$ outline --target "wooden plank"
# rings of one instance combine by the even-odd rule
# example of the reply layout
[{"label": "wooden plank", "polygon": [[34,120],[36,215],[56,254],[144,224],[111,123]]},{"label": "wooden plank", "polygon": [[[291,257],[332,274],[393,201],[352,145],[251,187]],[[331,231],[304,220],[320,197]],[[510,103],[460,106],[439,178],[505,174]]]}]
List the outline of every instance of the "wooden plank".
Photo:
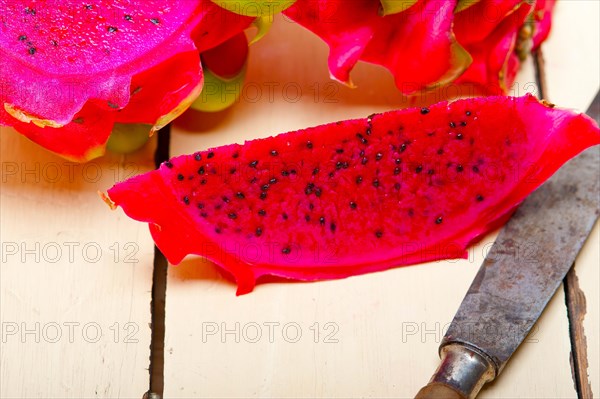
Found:
[{"label": "wooden plank", "polygon": [[[335,281],[311,283],[274,283],[258,286],[252,294],[235,298],[233,284],[222,277],[209,262],[191,257],[169,270],[166,317],[165,397],[411,397],[430,377],[438,363],[437,349],[445,328],[452,318],[496,234],[491,234],[471,250],[469,260],[437,262]],[[332,121],[355,117],[408,105],[408,101],[397,92],[390,76],[376,66],[360,65],[352,77],[359,88],[352,90],[329,81],[326,66],[327,47],[310,34],[284,20],[279,20],[265,39],[252,47],[248,80],[248,89],[239,105],[217,116],[188,112],[176,124],[172,143],[173,155]],[[482,392],[481,397],[576,397],[569,369],[570,342],[563,291],[559,290],[528,341],[519,351],[500,379]],[[517,79],[515,90],[525,91],[534,87],[533,65],[529,62]],[[298,95],[289,95],[294,86]]]},{"label": "wooden plank", "polygon": [[[560,106],[572,108],[582,112],[586,110],[600,88],[600,57],[597,52],[600,47],[600,3],[587,1],[558,2],[551,39],[544,46],[548,93],[548,98]],[[592,397],[593,392],[597,396],[600,391],[600,284],[599,257],[600,247],[599,228],[597,224],[577,260],[573,271],[568,277],[569,293],[568,302],[571,307],[571,329],[575,339],[574,360],[577,364],[573,371],[580,389],[580,397]],[[578,28],[572,29],[575,20]]]},{"label": "wooden plank", "polygon": [[141,397],[148,388],[148,365],[150,336],[149,311],[153,252],[153,246],[147,227],[129,219],[120,210],[113,213],[98,197],[97,190],[106,190],[116,181],[151,168],[152,145],[135,157],[107,157],[82,165],[73,164],[45,151],[11,129],[2,127],[0,134],[1,181],[0,190],[0,255],[2,259],[0,270],[0,312],[2,331],[0,358],[0,397],[76,398],[87,397]]}]

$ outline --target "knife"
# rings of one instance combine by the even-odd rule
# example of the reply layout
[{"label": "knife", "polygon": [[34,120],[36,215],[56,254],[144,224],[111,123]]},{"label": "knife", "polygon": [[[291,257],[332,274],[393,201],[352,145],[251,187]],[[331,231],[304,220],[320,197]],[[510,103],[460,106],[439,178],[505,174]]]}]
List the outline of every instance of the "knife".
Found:
[{"label": "knife", "polygon": [[[568,272],[600,214],[600,148],[593,147],[574,158],[525,200],[499,234],[494,244],[477,273],[439,347],[441,362],[427,385],[418,392],[415,399],[473,399],[485,384],[497,378],[503,370],[511,356],[526,337]],[[600,91],[586,113],[598,122],[600,115]]]}]

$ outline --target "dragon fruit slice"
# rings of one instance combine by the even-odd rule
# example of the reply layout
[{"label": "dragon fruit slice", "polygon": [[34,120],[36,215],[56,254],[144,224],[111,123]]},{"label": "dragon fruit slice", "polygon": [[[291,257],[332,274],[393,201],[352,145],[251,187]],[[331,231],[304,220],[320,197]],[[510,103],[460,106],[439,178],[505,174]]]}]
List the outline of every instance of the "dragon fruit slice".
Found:
[{"label": "dragon fruit slice", "polygon": [[569,159],[588,147],[600,143],[600,130],[590,118],[541,103],[531,96],[521,98],[493,97],[439,103],[429,108],[404,110],[373,115],[368,118],[344,121],[239,144],[229,145],[171,159],[156,170],[115,185],[105,199],[112,206],[121,206],[131,218],[149,223],[154,240],[170,262],[177,264],[188,254],[203,255],[230,272],[238,282],[238,294],[250,292],[259,276],[270,275],[303,280],[338,278],[431,260],[464,256],[466,247],[487,232],[503,223],[522,200]]},{"label": "dragon fruit slice", "polygon": [[[520,59],[515,51],[520,28],[532,10],[532,5],[526,2],[512,1],[514,7],[496,8],[492,7],[497,1],[482,0],[476,4],[457,14],[455,28],[459,40],[473,58],[473,62],[465,72],[456,80],[456,84],[475,85],[478,91],[485,94],[504,94],[513,83],[520,65]],[[491,19],[488,23],[475,23],[474,21],[486,20],[485,15],[491,10],[509,11],[505,16]],[[476,33],[478,25],[482,25],[482,31],[486,32],[491,28],[491,32],[485,36]],[[500,2],[506,6],[511,2]]]},{"label": "dragon fruit slice", "polygon": [[366,0],[346,1],[336,0],[320,1],[298,0],[293,6],[284,11],[285,15],[318,35],[329,44],[330,51],[328,64],[332,77],[350,85],[350,71],[359,60],[381,65],[391,71],[400,90],[406,93],[411,93],[439,84],[445,84],[460,75],[471,62],[470,56],[456,41],[452,32],[453,11],[457,0],[420,0],[404,11],[390,15],[380,16],[380,1]]},{"label": "dragon fruit slice", "polygon": [[159,128],[182,112],[200,92],[202,76],[198,52],[212,47],[238,33],[251,23],[252,19],[230,13],[207,0],[180,1],[172,0],[101,0],[86,2],[67,0],[32,1],[28,0],[0,0],[1,17],[0,34],[0,87],[0,124],[12,126],[34,141],[70,159],[82,161],[101,155],[114,122],[147,123]]}]

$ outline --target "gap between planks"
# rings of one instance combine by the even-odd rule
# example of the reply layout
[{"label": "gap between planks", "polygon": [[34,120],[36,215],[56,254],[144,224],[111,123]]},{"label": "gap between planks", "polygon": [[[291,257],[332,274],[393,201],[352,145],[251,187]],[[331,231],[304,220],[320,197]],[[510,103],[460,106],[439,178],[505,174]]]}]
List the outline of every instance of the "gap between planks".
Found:
[{"label": "gap between planks", "polygon": [[[585,398],[586,399],[593,397],[591,386],[587,373],[588,366],[587,351],[587,342],[585,334],[583,322],[586,311],[586,304],[585,295],[580,288],[577,276],[573,265],[565,277],[563,283],[569,328],[569,335],[571,346],[571,353],[570,360],[573,382],[579,399]],[[541,48],[533,53],[537,88],[540,99],[544,99],[549,101],[545,69],[545,63],[542,49]],[[595,104],[598,100],[598,94],[594,100]]]},{"label": "gap between planks", "polygon": [[[160,399],[163,397],[164,385],[164,354],[165,332],[165,318],[166,298],[168,263],[165,257],[155,245],[154,250],[154,255],[151,304],[151,342],[150,346],[149,387],[149,391],[144,395],[144,399]],[[161,163],[169,159],[171,132],[171,124],[169,124],[158,132],[158,141],[154,159],[155,165],[157,169]]]}]

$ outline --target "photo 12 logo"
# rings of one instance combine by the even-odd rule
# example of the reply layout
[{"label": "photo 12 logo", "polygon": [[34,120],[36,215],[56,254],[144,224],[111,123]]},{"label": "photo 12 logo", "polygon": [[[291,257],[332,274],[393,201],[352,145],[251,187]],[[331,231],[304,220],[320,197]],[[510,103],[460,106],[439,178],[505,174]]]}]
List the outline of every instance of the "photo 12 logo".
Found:
[{"label": "photo 12 logo", "polygon": [[317,322],[307,325],[292,321],[283,323],[274,321],[254,322],[247,322],[243,323],[237,322],[219,322],[208,321],[201,324],[201,333],[202,343],[220,342],[223,343],[249,343],[253,344],[263,342],[273,343],[277,341],[288,343],[297,343],[301,341],[317,343],[339,343],[338,334],[340,330],[339,325],[334,322],[329,322],[321,323]]},{"label": "photo 12 logo", "polygon": [[72,343],[81,342],[93,344],[101,342],[109,342],[130,344],[139,342],[137,335],[140,329],[138,324],[133,322],[125,322],[123,323],[115,322],[109,325],[104,325],[94,321],[82,322],[69,321],[55,322],[19,322],[9,321],[1,323],[1,342],[4,344],[25,343]]}]

